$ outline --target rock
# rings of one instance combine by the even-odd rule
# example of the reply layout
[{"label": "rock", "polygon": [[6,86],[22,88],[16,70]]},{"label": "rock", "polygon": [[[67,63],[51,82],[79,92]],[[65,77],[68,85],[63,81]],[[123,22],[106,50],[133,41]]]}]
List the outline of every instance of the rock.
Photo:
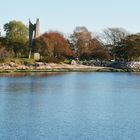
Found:
[{"label": "rock", "polygon": [[14,62],[10,62],[9,65],[11,67],[16,67],[17,66]]},{"label": "rock", "polygon": [[139,69],[140,67],[140,62],[128,62],[127,65],[128,69],[129,68]]},{"label": "rock", "polygon": [[28,66],[22,65],[19,65],[19,66],[15,68],[19,70],[24,70],[28,69]]},{"label": "rock", "polygon": [[10,69],[12,68],[8,65],[4,65],[3,68],[5,70]]},{"label": "rock", "polygon": [[71,65],[77,65],[77,62],[74,60],[72,60],[71,63]]}]

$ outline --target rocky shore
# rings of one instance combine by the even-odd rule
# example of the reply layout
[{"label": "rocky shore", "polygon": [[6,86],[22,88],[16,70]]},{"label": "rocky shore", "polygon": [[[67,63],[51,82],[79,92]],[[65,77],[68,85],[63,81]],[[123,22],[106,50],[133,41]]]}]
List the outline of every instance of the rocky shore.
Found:
[{"label": "rocky shore", "polygon": [[105,64],[105,63],[101,65],[93,64],[84,64],[86,63],[80,64],[70,64],[60,63],[62,64],[49,63],[37,62],[33,64],[26,64],[28,65],[22,64],[17,64],[13,62],[9,62],[11,63],[0,63],[0,70],[1,74],[3,72],[76,72],[74,71],[79,72],[140,72],[140,62],[122,63],[111,63]]},{"label": "rocky shore", "polygon": [[97,61],[91,60],[89,61],[81,61],[80,64],[88,66],[95,66],[106,67],[110,67],[116,69],[122,69],[124,71],[140,72],[140,62],[130,61],[132,62],[125,62],[119,61],[121,62],[113,61],[114,62],[110,61]]},{"label": "rocky shore", "polygon": [[6,63],[1,63],[0,66],[0,72],[33,72],[31,71],[36,72],[41,72],[41,71],[45,72],[49,71],[47,72],[60,72],[58,71],[67,72],[72,72],[76,71],[83,72],[90,72],[94,71],[92,72],[99,71],[123,71],[120,69],[116,69],[109,67],[93,66],[89,66],[78,64],[70,64],[60,63],[62,64],[49,63],[37,62],[33,64],[27,65],[23,65],[19,64],[21,65],[12,62],[5,64]]}]

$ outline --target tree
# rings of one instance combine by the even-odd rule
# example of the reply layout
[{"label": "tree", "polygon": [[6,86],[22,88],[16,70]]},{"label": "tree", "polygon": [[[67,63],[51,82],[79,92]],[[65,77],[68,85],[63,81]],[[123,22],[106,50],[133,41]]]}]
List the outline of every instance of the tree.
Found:
[{"label": "tree", "polygon": [[0,47],[0,62],[4,62],[10,55],[8,51],[7,52],[6,48],[2,47]]},{"label": "tree", "polygon": [[76,27],[73,33],[70,37],[70,41],[68,41],[72,44],[70,45],[75,49],[73,49],[78,57],[82,60],[86,59],[87,60],[94,59],[98,59],[102,60],[103,58],[105,59],[109,59],[110,55],[109,56],[109,52],[108,50],[104,48],[104,44],[101,42],[95,37],[93,35],[86,27]]},{"label": "tree", "polygon": [[22,22],[18,21],[10,21],[10,22],[5,24],[4,26],[4,30],[6,33],[7,45],[9,50],[14,52],[16,57],[18,57],[19,53],[21,55],[23,55],[22,53],[24,49],[28,49],[25,47],[27,47],[28,37],[28,29]]},{"label": "tree", "polygon": [[104,32],[101,34],[101,37],[104,43],[107,44],[114,46],[128,35],[130,34],[124,29],[122,28],[108,28],[102,31]]},{"label": "tree", "polygon": [[4,37],[0,37],[0,48],[3,47],[7,46],[6,45],[6,38]]},{"label": "tree", "polygon": [[81,54],[80,58],[84,60],[84,59],[89,60],[94,59],[98,60],[97,59],[102,61],[103,60],[107,60],[111,58],[111,56],[109,52],[104,46],[104,45],[95,38],[92,38],[89,43],[87,48],[84,52],[84,53]]},{"label": "tree", "polygon": [[6,48],[6,38],[4,37],[0,37],[0,62],[4,62],[10,55]]},{"label": "tree", "polygon": [[114,57],[115,60],[116,58],[114,51],[116,48],[119,42],[127,36],[130,34],[124,29],[122,28],[108,28],[104,30],[103,29],[103,33],[101,33],[100,38],[104,44],[111,52]]},{"label": "tree", "polygon": [[140,34],[134,34],[130,35],[121,40],[118,44],[114,51],[117,58],[119,60],[132,61],[132,60],[136,61],[134,60],[139,60],[140,54]]},{"label": "tree", "polygon": [[89,32],[87,28],[83,26],[81,27],[76,27],[74,30],[73,34],[71,35],[69,41],[70,39],[71,46],[72,46],[74,51],[78,58],[79,57],[80,57],[81,54],[84,53],[84,52],[87,48],[88,44],[92,38],[91,32]]},{"label": "tree", "polygon": [[67,41],[63,36],[61,33],[57,32],[48,32],[50,33],[46,33],[41,36],[40,37],[35,39],[33,45],[33,52],[38,52],[40,53],[42,57],[49,59],[51,58],[62,59],[62,57],[64,58],[68,58],[73,56],[72,50],[71,50]]}]

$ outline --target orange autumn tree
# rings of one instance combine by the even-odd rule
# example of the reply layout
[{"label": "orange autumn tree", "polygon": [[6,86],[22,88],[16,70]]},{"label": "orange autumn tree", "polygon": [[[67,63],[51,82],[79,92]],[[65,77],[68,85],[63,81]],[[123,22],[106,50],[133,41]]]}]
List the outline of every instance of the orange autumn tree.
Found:
[{"label": "orange autumn tree", "polygon": [[57,59],[61,60],[65,60],[63,59],[73,57],[73,53],[69,46],[68,42],[67,41],[61,33],[57,32],[47,32],[49,33],[45,33],[39,37],[35,39],[33,45],[33,49],[32,47],[33,52],[39,52],[43,59],[45,59],[47,61],[53,61]]}]

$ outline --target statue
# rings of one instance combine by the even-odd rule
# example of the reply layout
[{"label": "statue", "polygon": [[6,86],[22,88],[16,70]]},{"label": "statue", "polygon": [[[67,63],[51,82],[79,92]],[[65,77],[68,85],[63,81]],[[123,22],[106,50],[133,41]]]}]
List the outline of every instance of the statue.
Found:
[{"label": "statue", "polygon": [[37,23],[33,24],[31,22],[29,18],[29,45],[32,46],[33,39],[37,38],[38,36],[39,38],[39,31],[40,25],[39,24],[39,20],[37,17],[36,22]]},{"label": "statue", "polygon": [[29,48],[30,46],[29,59],[31,55],[31,51],[33,40],[34,39],[38,37],[39,37],[40,33],[40,27],[39,20],[37,17],[36,22],[37,23],[33,24],[32,23],[29,18]]}]

